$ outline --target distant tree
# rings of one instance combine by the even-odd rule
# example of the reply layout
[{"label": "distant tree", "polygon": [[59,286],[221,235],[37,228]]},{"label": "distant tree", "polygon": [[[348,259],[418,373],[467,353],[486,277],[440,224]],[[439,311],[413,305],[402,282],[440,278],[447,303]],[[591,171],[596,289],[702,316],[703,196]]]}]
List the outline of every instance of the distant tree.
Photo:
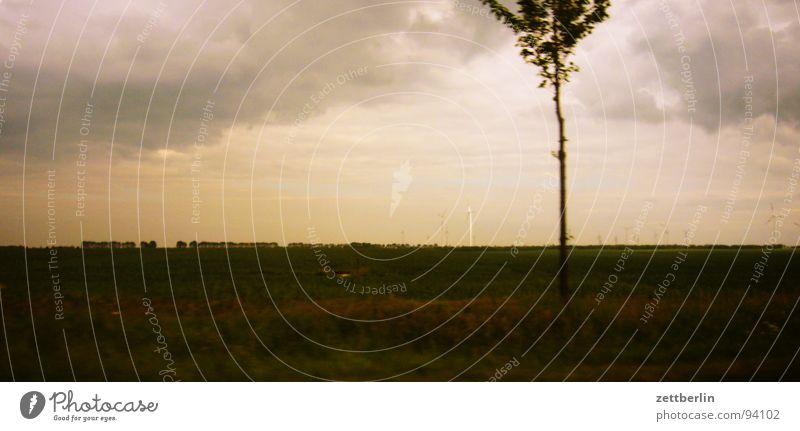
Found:
[{"label": "distant tree", "polygon": [[141,241],[140,244],[140,248],[145,249],[143,248],[147,248],[149,247],[148,242],[144,241]]},{"label": "distant tree", "polygon": [[565,123],[561,108],[561,88],[569,79],[570,73],[578,70],[577,66],[569,59],[579,41],[591,32],[596,25],[606,19],[610,0],[518,0],[518,12],[513,12],[497,0],[481,0],[483,4],[488,6],[495,17],[509,27],[518,35],[517,44],[521,49],[520,53],[524,60],[538,67],[541,80],[539,87],[552,86],[554,93],[555,113],[558,124],[559,141],[558,150],[551,153],[559,160],[560,197],[559,276],[560,280],[559,289],[562,298],[566,299],[569,292],[567,243],[568,239],[566,201],[566,150]]},{"label": "distant tree", "polygon": [[148,247],[153,249],[157,248],[157,242],[153,240],[152,240],[148,243]]},{"label": "distant tree", "polygon": [[187,243],[183,241],[179,240],[176,244],[176,248],[185,248],[187,247]]}]

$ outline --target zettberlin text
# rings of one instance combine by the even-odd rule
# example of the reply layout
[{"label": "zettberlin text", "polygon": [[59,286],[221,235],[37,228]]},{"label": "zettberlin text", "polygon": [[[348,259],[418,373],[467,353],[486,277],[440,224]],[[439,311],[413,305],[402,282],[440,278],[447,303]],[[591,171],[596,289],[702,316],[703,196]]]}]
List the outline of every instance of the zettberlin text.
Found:
[{"label": "zettberlin text", "polygon": [[656,402],[665,403],[714,403],[715,399],[714,395],[710,395],[704,392],[696,394],[687,396],[682,393],[663,395],[656,395]]}]

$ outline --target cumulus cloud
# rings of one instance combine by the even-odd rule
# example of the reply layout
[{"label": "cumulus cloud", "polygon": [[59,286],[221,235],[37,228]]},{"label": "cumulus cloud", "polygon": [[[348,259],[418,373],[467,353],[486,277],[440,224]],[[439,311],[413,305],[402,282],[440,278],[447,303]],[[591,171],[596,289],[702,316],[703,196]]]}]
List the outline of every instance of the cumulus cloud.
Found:
[{"label": "cumulus cloud", "polygon": [[[260,124],[268,115],[272,122],[291,122],[312,94],[339,75],[364,66],[373,66],[411,60],[459,65],[485,52],[485,48],[505,41],[500,33],[487,29],[485,18],[455,12],[450,4],[424,5],[355,0],[351,1],[261,2],[205,2],[145,2],[129,8],[122,2],[104,2],[92,10],[92,2],[69,2],[62,6],[56,1],[39,3],[32,9],[6,2],[0,8],[29,16],[23,54],[16,66],[13,97],[9,102],[4,151],[19,151],[28,129],[29,157],[49,155],[47,142],[57,141],[66,146],[78,139],[77,131],[86,103],[94,104],[93,137],[123,146],[163,147],[167,141],[178,147],[192,143],[203,108],[211,98],[217,107],[213,139],[233,123]],[[336,103],[344,104],[390,88],[420,88],[441,75],[370,74],[337,92]],[[4,36],[13,30],[15,13],[6,13],[2,25]],[[2,52],[8,50],[7,38],[0,38]],[[56,139],[55,118],[60,120]],[[30,128],[27,120],[31,98]]]},{"label": "cumulus cloud", "polygon": [[[792,1],[777,1],[760,3],[737,1],[720,4],[713,2],[683,2],[659,0],[616,3],[612,10],[616,25],[602,28],[585,49],[582,64],[598,76],[606,95],[607,111],[618,117],[660,122],[665,118],[690,119],[696,124],[711,130],[742,122],[744,107],[745,81],[751,78],[753,82],[752,100],[754,115],[777,115],[778,119],[796,125],[800,119],[800,96],[798,92],[800,61],[794,43],[800,36],[800,20]],[[686,96],[691,93],[696,101],[691,107]],[[583,77],[584,94],[590,85]]]}]

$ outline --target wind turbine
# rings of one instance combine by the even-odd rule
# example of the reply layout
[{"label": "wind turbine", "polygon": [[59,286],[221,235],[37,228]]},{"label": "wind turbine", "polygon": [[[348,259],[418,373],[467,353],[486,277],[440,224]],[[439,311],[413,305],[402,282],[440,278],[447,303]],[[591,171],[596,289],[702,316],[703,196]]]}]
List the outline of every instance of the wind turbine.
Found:
[{"label": "wind turbine", "polygon": [[778,230],[778,223],[779,217],[777,213],[774,208],[774,204],[770,204],[770,215],[767,220],[766,223],[768,224],[773,221],[773,232],[769,234],[771,235]]},{"label": "wind turbine", "polygon": [[474,239],[473,234],[473,213],[470,205],[467,210],[468,220],[468,224],[469,246],[473,246]]},{"label": "wind turbine", "polygon": [[623,228],[625,233],[624,240],[624,241],[626,244],[630,242],[629,230],[632,228],[630,226],[626,226],[624,227]]},{"label": "wind turbine", "polygon": [[660,223],[660,224],[664,230],[665,242],[664,240],[665,245],[669,245],[669,230],[666,224],[664,223]]},{"label": "wind turbine", "polygon": [[446,215],[446,211],[441,211],[443,212],[436,214],[439,216],[440,220],[439,237],[445,236],[444,237],[444,245],[446,245],[447,241],[447,235],[445,231],[444,224],[445,217]]}]

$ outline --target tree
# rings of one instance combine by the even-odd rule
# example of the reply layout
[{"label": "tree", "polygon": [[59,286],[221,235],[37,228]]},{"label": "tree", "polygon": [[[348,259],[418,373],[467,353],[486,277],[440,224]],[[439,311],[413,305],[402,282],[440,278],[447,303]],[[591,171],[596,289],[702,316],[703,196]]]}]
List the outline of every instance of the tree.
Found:
[{"label": "tree", "polygon": [[568,239],[566,203],[566,149],[565,123],[561,108],[561,88],[569,79],[570,73],[578,71],[578,67],[569,59],[579,41],[591,32],[595,25],[605,20],[608,16],[607,11],[610,0],[517,0],[518,11],[513,12],[497,0],[481,0],[483,4],[488,6],[495,17],[512,29],[517,36],[517,44],[521,49],[520,53],[524,60],[538,67],[541,80],[539,87],[552,86],[559,137],[558,150],[551,153],[559,162],[560,203],[559,270],[559,292],[565,300],[569,292],[567,243]]}]

